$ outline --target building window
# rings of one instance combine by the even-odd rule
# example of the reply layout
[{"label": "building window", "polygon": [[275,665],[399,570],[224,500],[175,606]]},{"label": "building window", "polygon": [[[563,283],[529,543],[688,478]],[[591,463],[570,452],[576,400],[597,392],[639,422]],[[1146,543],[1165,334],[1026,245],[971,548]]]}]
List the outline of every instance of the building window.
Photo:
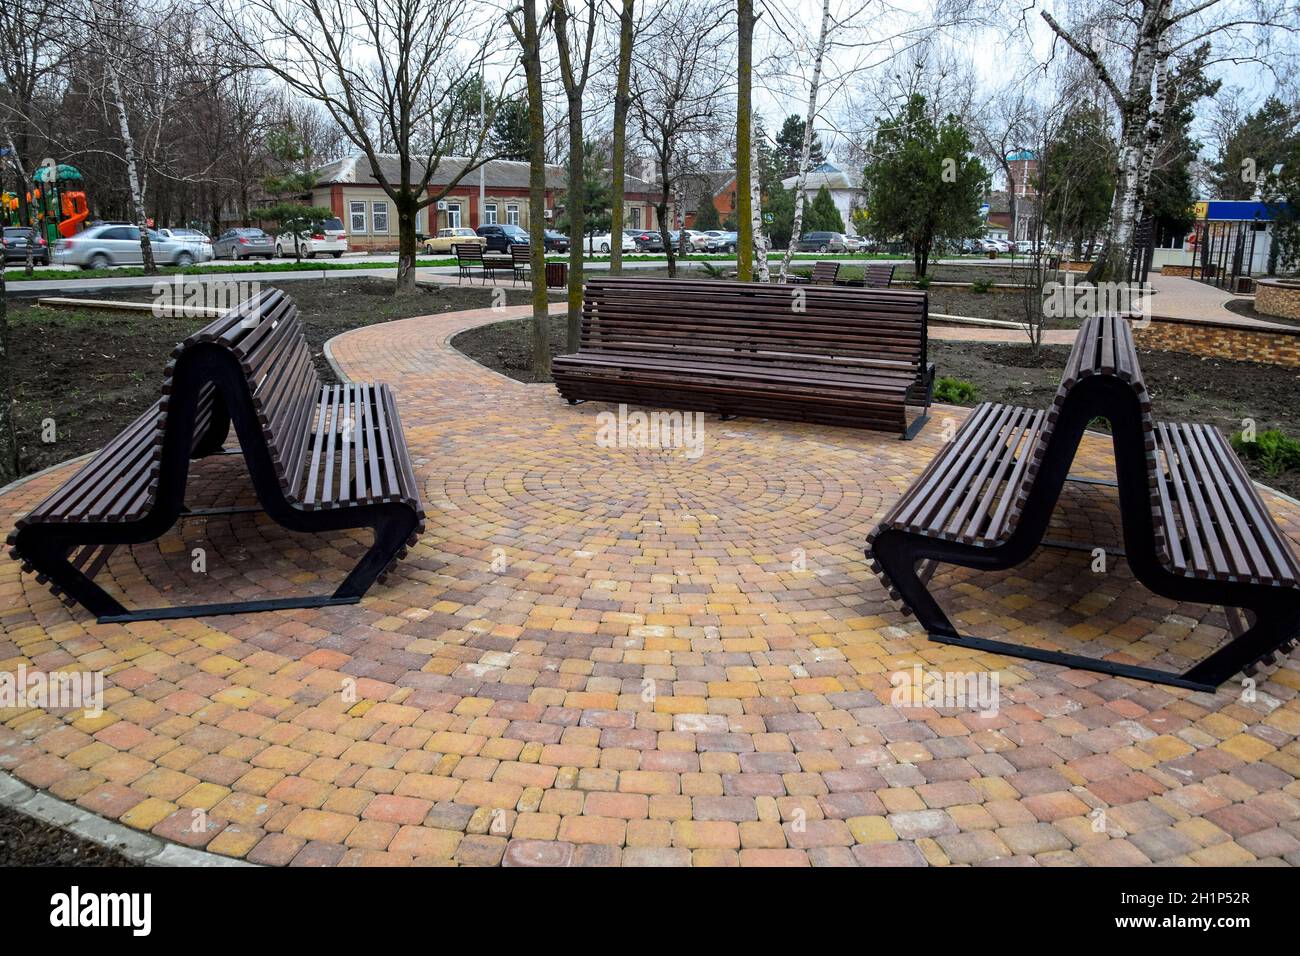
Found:
[{"label": "building window", "polygon": [[508,204],[506,207],[506,223],[512,225],[519,225],[519,206],[516,204]]},{"label": "building window", "polygon": [[497,203],[486,203],[484,207],[484,225],[495,225],[498,223],[497,212]]},{"label": "building window", "polygon": [[350,218],[350,232],[354,234],[364,234],[366,231],[366,205],[364,201],[351,201],[349,204]]},{"label": "building window", "polygon": [[641,229],[641,208],[638,206],[632,206],[629,211],[629,217],[630,227],[635,230]]},{"label": "building window", "polygon": [[424,212],[423,210],[417,210],[415,216],[415,221],[414,228],[417,235],[423,232],[422,223]]},{"label": "building window", "polygon": [[447,228],[459,228],[461,225],[461,207],[460,203],[448,203],[446,207]]},{"label": "building window", "polygon": [[386,201],[375,201],[372,205],[372,220],[373,232],[377,234],[386,234],[388,231],[388,206]]}]

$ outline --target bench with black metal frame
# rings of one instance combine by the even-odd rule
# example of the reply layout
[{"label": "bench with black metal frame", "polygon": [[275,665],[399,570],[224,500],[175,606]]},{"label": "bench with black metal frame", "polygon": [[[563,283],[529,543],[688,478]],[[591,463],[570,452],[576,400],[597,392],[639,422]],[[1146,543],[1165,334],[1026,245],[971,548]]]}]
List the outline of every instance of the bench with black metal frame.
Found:
[{"label": "bench with black metal frame", "polygon": [[529,246],[517,244],[512,244],[510,250],[513,272],[513,281],[516,283],[528,281],[531,271],[531,250]]},{"label": "bench with black metal frame", "polygon": [[[932,640],[1098,672],[1211,692],[1242,669],[1268,661],[1300,633],[1300,563],[1227,441],[1211,426],[1154,422],[1129,325],[1121,316],[1087,318],[1080,330],[1052,406],[1044,411],[991,403],[980,405],[869,535],[866,555],[892,596],[918,617]],[[926,586],[939,562],[979,570],[1002,570],[1021,564],[1040,546],[1092,550],[1093,545],[1045,540],[1047,526],[1065,480],[1099,481],[1070,476],[1069,469],[1088,423],[1099,416],[1111,425],[1125,557],[1135,577],[1155,593],[1174,600],[1224,606],[1232,639],[1183,673],[959,634]]]},{"label": "bench with black metal frame", "polygon": [[836,284],[840,266],[839,261],[816,261],[809,277],[793,274],[788,276],[789,282],[796,284],[831,285]]},{"label": "bench with black metal frame", "polygon": [[[319,380],[293,302],[279,290],[268,290],[236,307],[177,345],[166,368],[161,398],[50,495],[18,519],[9,541],[12,556],[68,603],[80,603],[103,623],[166,619],[355,603],[413,546],[424,526],[424,511],[393,394],[386,384],[324,384]],[[181,518],[260,511],[291,531],[315,533],[367,527],[374,531],[374,543],[331,595],[129,610],[92,580],[117,547],[159,539]],[[243,455],[259,505],[187,509],[185,499],[191,460],[221,454]],[[239,441],[239,449],[223,448],[232,424]]]},{"label": "bench with black metal frame", "polygon": [[869,288],[889,288],[892,283],[895,266],[891,264],[881,263],[867,265],[864,270],[864,284]]},{"label": "bench with black metal frame", "polygon": [[572,404],[584,401],[636,402],[679,409],[898,431],[903,438],[912,438],[926,422],[933,389],[934,366],[926,360],[928,299],[924,292],[870,290],[831,286],[621,277],[590,279],[585,288],[579,352],[553,359],[553,376],[560,394]]},{"label": "bench with black metal frame", "polygon": [[483,247],[476,243],[457,243],[451,246],[457,259],[458,273],[458,281],[468,278],[473,279],[476,270],[486,283],[488,272],[485,266]]}]

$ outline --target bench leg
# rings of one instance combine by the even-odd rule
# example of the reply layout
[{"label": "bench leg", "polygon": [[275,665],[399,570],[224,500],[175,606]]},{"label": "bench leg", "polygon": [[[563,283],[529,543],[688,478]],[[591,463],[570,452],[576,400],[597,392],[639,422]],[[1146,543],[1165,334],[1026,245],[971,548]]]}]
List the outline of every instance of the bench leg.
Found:
[{"label": "bench leg", "polygon": [[418,519],[414,512],[404,506],[395,509],[378,520],[374,527],[374,541],[361,560],[334,593],[334,599],[358,601],[374,582],[397,558],[400,552],[415,531]]},{"label": "bench leg", "polygon": [[571,398],[567,398],[566,401],[571,406],[575,406],[580,404],[584,404],[586,401],[585,399]]},{"label": "bench leg", "polygon": [[68,559],[69,549],[54,538],[30,539],[32,535],[27,535],[21,541],[18,549],[23,558],[28,561],[37,572],[44,575],[68,596],[79,603],[97,617],[127,613],[123,605],[72,564]]},{"label": "bench leg", "polygon": [[1300,597],[1293,597],[1288,601],[1275,601],[1250,607],[1257,622],[1185,673],[1184,677],[1216,688],[1271,653],[1280,649],[1300,633]]}]

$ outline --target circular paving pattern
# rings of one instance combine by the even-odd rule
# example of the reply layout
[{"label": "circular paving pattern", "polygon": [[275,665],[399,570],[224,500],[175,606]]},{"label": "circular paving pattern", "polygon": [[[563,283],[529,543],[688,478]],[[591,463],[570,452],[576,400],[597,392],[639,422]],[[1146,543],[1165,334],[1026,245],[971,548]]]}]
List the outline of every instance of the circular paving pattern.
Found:
[{"label": "circular paving pattern", "polygon": [[[1288,660],[1250,685],[1201,694],[930,644],[886,596],[861,555],[867,531],[934,453],[948,408],[913,443],[873,432],[706,416],[700,452],[601,445],[602,405],[566,406],[549,386],[521,386],[475,365],[446,344],[456,330],[503,317],[487,310],[376,325],[335,339],[332,356],[349,376],[393,383],[429,511],[428,531],[404,562],[358,606],[103,627],[64,606],[7,558],[0,559],[0,670],[93,670],[106,675],[105,713],[0,709],[0,768],[65,801],[184,845],[264,864],[1094,864],[1300,862],[1300,667]],[[1098,576],[1086,553],[1044,549],[1022,568],[989,576],[944,567],[933,580],[942,604],[968,633],[1182,668],[1225,638],[1221,612],[1158,599],[1133,581],[1119,558]],[[188,520],[159,542],[118,550],[100,580],[134,606],[327,592],[367,545],[363,534],[294,535],[255,515]],[[998,677],[997,707],[931,708],[894,695],[890,677],[913,669]],[[1116,541],[1116,512],[1108,488],[1069,486],[1051,537]],[[192,503],[239,503],[249,494],[239,459],[226,457],[195,466]],[[69,473],[66,467],[11,488],[0,499],[3,521],[31,506]],[[1105,476],[1111,467],[1105,442],[1088,438],[1075,472]],[[1291,538],[1300,543],[1300,507],[1270,494],[1268,503]],[[207,570],[193,571],[193,549],[203,548]]]}]

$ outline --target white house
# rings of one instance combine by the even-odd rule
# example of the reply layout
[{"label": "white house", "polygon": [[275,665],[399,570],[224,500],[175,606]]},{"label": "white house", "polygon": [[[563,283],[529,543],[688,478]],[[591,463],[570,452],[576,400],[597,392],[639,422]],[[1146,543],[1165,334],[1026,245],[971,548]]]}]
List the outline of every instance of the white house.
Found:
[{"label": "white house", "polygon": [[[865,207],[865,196],[860,172],[846,171],[828,161],[810,170],[805,183],[805,201],[810,204],[823,186],[828,189],[845,224],[847,235],[856,235],[851,216],[852,209]],[[783,186],[788,189],[794,189],[799,177],[793,176],[783,180]]]}]

